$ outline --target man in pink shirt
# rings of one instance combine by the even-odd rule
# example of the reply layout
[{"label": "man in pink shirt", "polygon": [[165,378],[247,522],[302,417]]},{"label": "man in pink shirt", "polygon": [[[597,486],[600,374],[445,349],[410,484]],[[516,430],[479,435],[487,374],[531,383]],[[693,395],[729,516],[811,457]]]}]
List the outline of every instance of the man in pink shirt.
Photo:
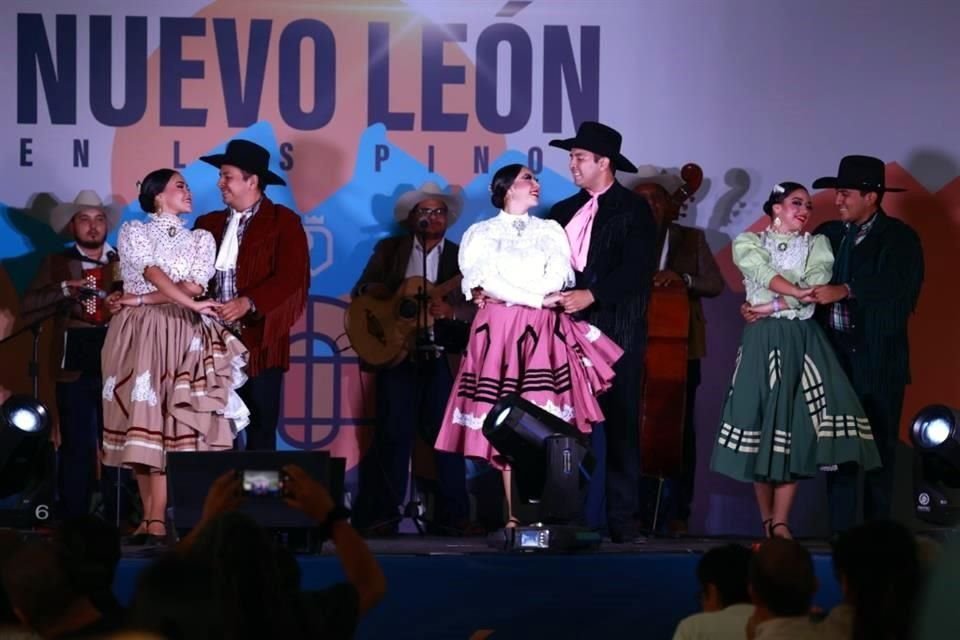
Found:
[{"label": "man in pink shirt", "polygon": [[[583,122],[574,138],[550,140],[550,145],[569,151],[571,175],[581,191],[551,208],[549,217],[563,225],[571,242],[572,258],[577,280],[576,289],[564,292],[562,303],[565,311],[590,321],[626,351],[615,367],[616,377],[612,388],[599,398],[605,418],[606,487],[607,523],[612,540],[619,543],[631,541],[640,533],[633,518],[639,507],[639,441],[640,394],[647,335],[646,314],[655,267],[656,223],[646,200],[618,183],[615,177],[616,170],[636,174],[637,168],[620,153],[622,137],[615,129],[597,122]],[[603,457],[601,442],[594,438],[595,454]]]}]

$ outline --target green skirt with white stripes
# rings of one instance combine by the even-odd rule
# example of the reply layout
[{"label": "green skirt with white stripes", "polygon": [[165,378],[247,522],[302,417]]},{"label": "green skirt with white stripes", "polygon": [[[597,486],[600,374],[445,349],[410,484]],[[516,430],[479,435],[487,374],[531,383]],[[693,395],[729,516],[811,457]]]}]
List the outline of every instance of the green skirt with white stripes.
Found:
[{"label": "green skirt with white stripes", "polygon": [[879,468],[880,459],[866,415],[822,330],[814,321],[765,318],[745,327],[733,377],[723,410],[720,428],[711,460],[711,469],[738,480],[749,482],[788,482],[815,475],[819,468],[845,462],[856,462],[866,469]]}]

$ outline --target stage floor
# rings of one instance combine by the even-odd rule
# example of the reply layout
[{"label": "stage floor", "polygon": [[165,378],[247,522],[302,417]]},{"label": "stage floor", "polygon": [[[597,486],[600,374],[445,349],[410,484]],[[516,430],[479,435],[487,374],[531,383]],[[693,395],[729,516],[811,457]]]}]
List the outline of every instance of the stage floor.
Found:
[{"label": "stage floor", "polygon": [[[731,542],[751,544],[756,540],[724,538],[651,538],[638,544],[602,544],[599,549],[569,554],[533,552],[505,552],[489,547],[484,537],[455,538],[403,535],[392,538],[367,540],[382,565],[388,581],[388,596],[361,622],[356,638],[466,639],[480,629],[494,629],[493,638],[619,638],[670,639],[678,620],[698,610],[698,587],[694,570],[701,554],[710,548]],[[330,545],[325,545],[320,554],[299,556],[305,589],[318,589],[344,579]],[[812,552],[820,587],[815,603],[828,609],[839,602],[839,589],[832,574],[828,545],[822,541],[803,541]],[[136,577],[159,550],[128,548],[119,567],[115,587],[118,598],[127,602],[135,587]]]}]

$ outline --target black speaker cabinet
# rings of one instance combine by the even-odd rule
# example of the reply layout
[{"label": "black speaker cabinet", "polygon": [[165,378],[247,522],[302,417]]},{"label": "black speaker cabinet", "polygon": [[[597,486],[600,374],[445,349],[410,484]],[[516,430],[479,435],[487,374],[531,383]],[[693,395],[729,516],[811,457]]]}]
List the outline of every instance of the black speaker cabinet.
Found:
[{"label": "black speaker cabinet", "polygon": [[24,528],[49,527],[55,522],[56,476],[56,453],[52,443],[45,438],[10,438],[6,432],[0,440],[0,527]]},{"label": "black speaker cabinet", "polygon": [[[244,472],[279,472],[283,466],[291,464],[299,466],[317,481],[326,486],[337,504],[343,503],[345,459],[331,457],[328,452],[292,451],[228,451],[224,452],[179,452],[167,454],[168,515],[178,532],[192,529],[200,519],[204,500],[213,481],[227,471]],[[317,524],[298,510],[288,506],[280,495],[246,495],[240,509],[267,529],[313,529]]]}]

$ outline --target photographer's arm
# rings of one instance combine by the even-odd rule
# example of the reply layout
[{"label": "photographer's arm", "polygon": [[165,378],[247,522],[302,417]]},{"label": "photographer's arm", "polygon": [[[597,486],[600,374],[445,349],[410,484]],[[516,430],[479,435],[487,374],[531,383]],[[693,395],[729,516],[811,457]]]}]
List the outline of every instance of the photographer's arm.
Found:
[{"label": "photographer's arm", "polygon": [[344,518],[328,523],[328,518],[335,507],[333,500],[326,488],[314,480],[302,469],[295,465],[284,466],[284,471],[287,475],[285,486],[288,504],[302,511],[322,525],[329,524],[330,538],[334,545],[336,553],[348,582],[354,586],[358,594],[358,613],[363,615],[384,597],[386,590],[386,579],[377,561],[360,535]]}]

